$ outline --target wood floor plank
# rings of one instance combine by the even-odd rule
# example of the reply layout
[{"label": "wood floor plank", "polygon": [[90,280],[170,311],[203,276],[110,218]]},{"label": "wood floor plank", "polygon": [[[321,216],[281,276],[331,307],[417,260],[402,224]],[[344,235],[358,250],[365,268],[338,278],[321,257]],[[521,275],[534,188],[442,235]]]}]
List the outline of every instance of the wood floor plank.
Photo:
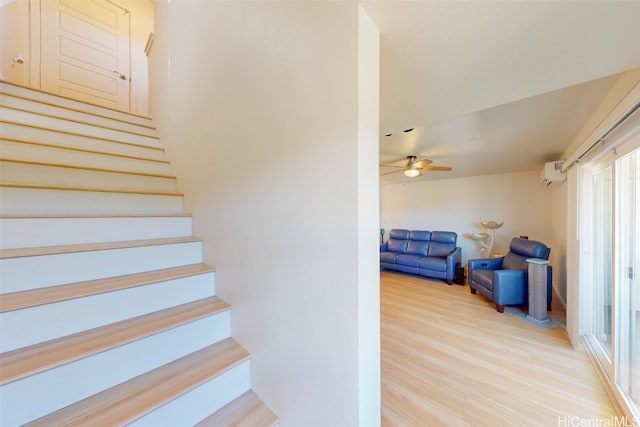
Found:
[{"label": "wood floor plank", "polygon": [[278,420],[274,413],[264,404],[254,392],[250,390],[237,398],[210,416],[198,423],[195,427],[272,427],[278,423]]},{"label": "wood floor plank", "polygon": [[[564,328],[556,328],[546,331],[539,329],[516,316],[513,309],[504,314],[497,313],[491,302],[482,296],[470,294],[468,286],[448,286],[442,282],[391,272],[381,272],[381,352],[382,374],[382,426],[556,426],[562,417],[579,417],[583,419],[608,418],[616,416],[615,410],[597,377],[585,351],[571,346]],[[554,319],[564,323],[564,310],[556,302],[551,313]]]}]

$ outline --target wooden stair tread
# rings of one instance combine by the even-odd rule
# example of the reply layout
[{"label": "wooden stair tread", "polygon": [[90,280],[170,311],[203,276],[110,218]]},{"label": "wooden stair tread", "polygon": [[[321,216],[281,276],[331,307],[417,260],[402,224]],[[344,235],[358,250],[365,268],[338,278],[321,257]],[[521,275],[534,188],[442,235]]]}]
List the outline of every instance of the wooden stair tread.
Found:
[{"label": "wooden stair tread", "polygon": [[[45,105],[80,113],[128,124],[150,129],[155,130],[155,127],[151,124],[151,120],[149,117],[133,115],[137,117],[149,120],[149,124],[143,124],[118,118],[92,112],[59,104],[54,103],[31,97],[9,93],[5,91],[0,90],[0,95],[21,99]],[[118,110],[119,113],[132,114],[127,112]],[[104,109],[109,107],[100,107]]]},{"label": "wooden stair tread", "polygon": [[78,136],[80,137],[110,142],[132,146],[150,149],[164,152],[165,151],[163,147],[143,144],[125,141],[118,139],[108,138],[99,136],[76,132],[58,129],[53,129],[48,127],[29,124],[7,120],[0,118],[0,123],[4,123],[12,125],[43,130],[68,135]]},{"label": "wooden stair tread", "polygon": [[88,153],[109,156],[118,157],[151,162],[169,164],[170,162],[166,160],[149,158],[140,156],[102,151],[70,146],[61,145],[13,138],[9,138],[0,136],[0,141],[10,142],[29,145],[34,145],[44,147]]},{"label": "wooden stair tread", "polygon": [[119,169],[112,169],[93,167],[87,166],[45,162],[25,160],[4,158],[0,157],[0,162],[18,163],[19,164],[34,166],[41,166],[62,168],[84,170],[98,172],[103,172],[121,174],[134,175],[160,178],[177,179],[174,175],[159,174],[155,173],[131,171]]},{"label": "wooden stair tread", "polygon": [[210,416],[198,423],[195,427],[273,427],[279,422],[275,415],[254,392],[250,390],[240,396]]},{"label": "wooden stair tread", "polygon": [[75,214],[71,213],[69,214],[0,214],[0,219],[60,219],[71,218],[73,219],[88,218],[160,218],[191,217],[192,215],[188,213],[159,213],[125,214],[116,213],[112,214],[104,214],[100,213],[96,214],[84,213]]},{"label": "wooden stair tread", "polygon": [[0,250],[0,259],[4,259],[24,257],[60,254],[93,251],[151,246],[196,242],[201,242],[201,239],[194,237],[181,237],[177,238],[168,238],[109,242],[54,246],[27,248],[6,249]]},{"label": "wooden stair tread", "polygon": [[95,192],[106,193],[119,193],[132,194],[149,195],[172,196],[185,196],[181,193],[173,192],[135,190],[114,189],[106,188],[71,187],[64,186],[44,185],[12,183],[0,182],[0,187],[14,188],[35,189],[50,190],[73,191]]},{"label": "wooden stair tread", "polygon": [[83,400],[75,403],[25,425],[29,426],[76,425],[90,425],[101,426],[125,424],[142,416],[249,359],[249,354],[230,337],[217,343],[204,348]]},{"label": "wooden stair tread", "polygon": [[100,327],[3,353],[0,357],[2,361],[2,369],[0,373],[0,386],[49,369],[69,363],[173,328],[230,309],[229,304],[214,296],[172,307]]},{"label": "wooden stair tread", "polygon": [[88,105],[102,109],[112,111],[116,113],[144,119],[151,121],[151,117],[121,110],[114,108],[108,107],[85,101],[80,101],[71,97],[63,96],[65,95],[56,94],[42,90],[11,82],[0,80],[1,85],[7,85],[20,88],[31,92],[40,93],[62,99],[64,99],[79,103]]},{"label": "wooden stair tread", "polygon": [[29,110],[21,108],[13,107],[5,105],[1,105],[2,107],[10,110],[22,112],[44,117],[46,117],[73,123],[91,126],[96,128],[119,132],[132,135],[139,136],[152,139],[159,140],[159,137],[156,135],[150,135],[143,133],[134,131],[126,130],[100,124],[92,123],[82,120],[74,119],[66,117],[48,113],[36,112]]},{"label": "wooden stair tread", "polygon": [[185,266],[176,267],[126,275],[61,285],[3,294],[0,300],[0,313],[78,298],[146,285],[154,283],[213,272],[213,267],[203,264],[193,264]]}]

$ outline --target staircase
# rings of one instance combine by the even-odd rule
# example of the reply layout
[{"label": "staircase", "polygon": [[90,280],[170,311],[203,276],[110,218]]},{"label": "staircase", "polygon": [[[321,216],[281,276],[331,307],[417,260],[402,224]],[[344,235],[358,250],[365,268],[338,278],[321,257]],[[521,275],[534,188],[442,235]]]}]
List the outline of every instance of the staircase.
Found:
[{"label": "staircase", "polygon": [[277,426],[277,418],[250,388],[250,355],[230,335],[230,306],[215,296],[215,271],[203,262],[202,241],[192,235],[192,219],[183,213],[183,196],[176,191],[176,182],[153,127],[148,119],[0,82],[0,424],[4,427],[23,425],[46,426],[77,425],[104,426],[127,425],[166,426]]}]

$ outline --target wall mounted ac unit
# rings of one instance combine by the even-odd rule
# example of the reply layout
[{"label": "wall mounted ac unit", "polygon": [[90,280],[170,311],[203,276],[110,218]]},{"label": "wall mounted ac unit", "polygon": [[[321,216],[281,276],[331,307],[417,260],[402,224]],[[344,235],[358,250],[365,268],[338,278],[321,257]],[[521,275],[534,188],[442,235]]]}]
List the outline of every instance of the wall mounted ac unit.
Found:
[{"label": "wall mounted ac unit", "polygon": [[541,174],[541,182],[545,187],[553,186],[557,186],[561,184],[566,181],[566,172],[563,172],[562,169],[563,161],[556,161],[554,162],[549,162],[545,163],[544,168]]}]

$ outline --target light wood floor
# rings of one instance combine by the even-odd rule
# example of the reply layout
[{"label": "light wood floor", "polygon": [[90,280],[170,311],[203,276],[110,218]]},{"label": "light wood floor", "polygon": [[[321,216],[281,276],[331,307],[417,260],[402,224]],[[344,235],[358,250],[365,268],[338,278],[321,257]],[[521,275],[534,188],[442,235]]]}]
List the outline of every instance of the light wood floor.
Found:
[{"label": "light wood floor", "polygon": [[[568,421],[562,425],[561,420],[570,417],[589,419],[615,417],[615,412],[584,350],[573,349],[563,327],[545,331],[537,328],[512,314],[499,314],[489,300],[479,295],[471,295],[468,286],[449,286],[442,282],[390,272],[381,272],[382,426],[482,426],[550,426],[573,425]],[[564,322],[564,313],[558,304],[553,305],[553,317]]]}]

